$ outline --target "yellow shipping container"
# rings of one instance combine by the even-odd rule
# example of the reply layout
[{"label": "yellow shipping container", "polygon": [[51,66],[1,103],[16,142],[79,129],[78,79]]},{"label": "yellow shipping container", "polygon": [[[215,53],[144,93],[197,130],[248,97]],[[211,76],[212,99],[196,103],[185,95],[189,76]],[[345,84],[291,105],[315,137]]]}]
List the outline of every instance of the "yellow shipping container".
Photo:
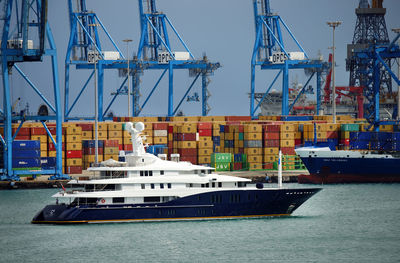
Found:
[{"label": "yellow shipping container", "polygon": [[224,140],[234,140],[234,133],[225,133],[224,136]]},{"label": "yellow shipping container", "polygon": [[207,148],[208,148],[212,149],[213,147],[213,142],[211,141],[199,141],[198,143],[198,147],[202,149]]},{"label": "yellow shipping container", "polygon": [[[195,141],[179,141],[178,143],[178,147],[179,149],[188,148],[197,148],[197,142]],[[204,148],[206,148],[205,146]]]},{"label": "yellow shipping container", "polygon": [[128,144],[132,144],[131,138],[129,137],[130,138],[125,138],[125,136],[122,140],[124,145]]},{"label": "yellow shipping container", "polygon": [[326,131],[340,131],[340,124],[328,123],[326,125]]},{"label": "yellow shipping container", "polygon": [[262,131],[262,125],[258,124],[245,124],[244,127],[244,132],[247,133],[261,133]]},{"label": "yellow shipping container", "polygon": [[256,132],[246,133],[245,131],[244,135],[244,139],[247,140],[262,140],[262,134],[261,132],[255,133]]},{"label": "yellow shipping container", "polygon": [[341,139],[349,139],[350,137],[350,132],[348,131],[341,131]]},{"label": "yellow shipping container", "polygon": [[104,160],[112,159],[118,161],[118,154],[104,154]]},{"label": "yellow shipping container", "polygon": [[264,155],[278,155],[279,153],[279,147],[268,147],[264,148]]},{"label": "yellow shipping container", "polygon": [[314,126],[316,126],[316,131],[319,132],[323,132],[327,130],[326,123],[318,123]]},{"label": "yellow shipping container", "polygon": [[202,122],[224,122],[225,120],[225,116],[200,116],[199,121]]},{"label": "yellow shipping container", "polygon": [[[98,122],[98,130],[101,131],[107,131],[108,127],[107,123],[105,122]],[[93,123],[93,131],[95,131],[95,123]]]},{"label": "yellow shipping container", "polygon": [[108,136],[110,139],[115,138],[121,138],[123,137],[122,132],[123,131],[110,130],[112,131],[108,131]]},{"label": "yellow shipping container", "polygon": [[173,122],[198,122],[199,118],[198,116],[174,116],[176,117],[172,117],[169,119]]},{"label": "yellow shipping container", "polygon": [[210,164],[211,162],[211,157],[209,156],[198,156],[198,163],[201,164]]},{"label": "yellow shipping container", "polygon": [[295,139],[295,132],[281,132],[280,135],[280,139],[283,140],[288,140]]},{"label": "yellow shipping container", "polygon": [[361,127],[361,131],[373,131],[373,126],[371,126],[368,124],[362,124]]},{"label": "yellow shipping container", "polygon": [[178,125],[178,132],[181,133],[196,133],[197,131],[197,124],[195,123],[187,123],[179,127]]},{"label": "yellow shipping container", "polygon": [[69,158],[71,159],[66,159],[65,162],[66,166],[82,166],[82,159],[80,158]]},{"label": "yellow shipping container", "polygon": [[[83,157],[85,163],[94,163],[95,161],[95,155],[84,155],[84,159]],[[98,162],[100,162],[104,160],[103,157],[103,155],[98,155]]]},{"label": "yellow shipping container", "polygon": [[79,126],[75,126],[75,124],[71,124],[73,125],[68,125],[66,128],[66,135],[81,135],[82,133],[82,128]]},{"label": "yellow shipping container", "polygon": [[325,131],[321,132],[318,132],[316,133],[317,139],[326,139],[327,137],[327,132]]},{"label": "yellow shipping container", "polygon": [[66,135],[66,142],[69,143],[77,143],[82,142],[82,138],[81,135]]},{"label": "yellow shipping container", "polygon": [[278,155],[264,155],[263,158],[264,163],[270,163],[274,162],[278,160]]},{"label": "yellow shipping container", "polygon": [[124,123],[118,122],[111,122],[113,123],[108,123],[108,131],[122,131],[122,126],[123,126],[122,124]]},{"label": "yellow shipping container", "polygon": [[89,140],[93,139],[93,131],[82,131],[82,140]]},{"label": "yellow shipping container", "polygon": [[244,148],[244,154],[249,155],[262,155],[262,148]]},{"label": "yellow shipping container", "polygon": [[48,157],[48,155],[47,151],[41,151],[40,153],[40,157]]},{"label": "yellow shipping container", "polygon": [[285,123],[281,125],[280,128],[281,133],[284,132],[294,132],[296,131],[295,126],[294,124],[290,123]]},{"label": "yellow shipping container", "polygon": [[[56,157],[56,151],[48,151],[48,157]],[[62,158],[65,159],[65,151],[62,151]]]},{"label": "yellow shipping container", "polygon": [[220,133],[220,129],[215,129],[212,131],[214,137],[215,136],[220,136],[221,132]]},{"label": "yellow shipping container", "polygon": [[294,138],[297,139],[301,139],[302,137],[302,132],[301,132],[298,131],[294,133]]},{"label": "yellow shipping container", "polygon": [[263,159],[263,156],[261,155],[249,155],[247,156],[247,160],[250,164],[250,162],[255,163],[262,163]]},{"label": "yellow shipping container", "polygon": [[168,139],[167,138],[169,137],[153,137],[153,143],[156,144],[166,144],[168,143]]},{"label": "yellow shipping container", "polygon": [[107,155],[119,154],[119,147],[105,147],[104,150],[104,154]]},{"label": "yellow shipping container", "polygon": [[153,144],[153,137],[151,136],[146,136],[146,139],[144,141],[145,145],[147,142],[149,144]]},{"label": "yellow shipping container", "polygon": [[66,143],[65,150],[69,151],[70,150],[82,150],[82,143]]},{"label": "yellow shipping container", "polygon": [[[103,131],[105,130],[98,130],[98,139],[100,140],[104,140],[108,138],[108,134],[107,130]],[[93,137],[95,137],[95,132],[93,132]]]},{"label": "yellow shipping container", "polygon": [[215,146],[215,148],[214,152],[216,153],[220,153],[221,151],[221,146]]},{"label": "yellow shipping container", "polygon": [[250,162],[248,163],[249,165],[249,170],[262,170],[263,168],[263,166],[261,162]]},{"label": "yellow shipping container", "polygon": [[41,144],[43,143],[47,143],[48,136],[46,135],[33,135],[29,138],[31,138],[31,140],[39,140]]},{"label": "yellow shipping container", "polygon": [[199,141],[209,142],[213,142],[212,137],[210,136],[200,136],[199,139]]},{"label": "yellow shipping container", "polygon": [[47,152],[47,150],[48,144],[46,143],[42,143],[40,144],[40,148],[41,152],[44,152],[42,151]]},{"label": "yellow shipping container", "polygon": [[203,155],[201,156],[210,155],[213,153],[213,149],[211,148],[199,148],[198,151],[198,155]]},{"label": "yellow shipping container", "polygon": [[283,147],[294,147],[295,143],[294,144],[294,140],[280,140],[280,146]]},{"label": "yellow shipping container", "polygon": [[379,127],[379,131],[384,132],[393,132],[393,125],[380,125]]},{"label": "yellow shipping container", "polygon": [[220,125],[226,125],[226,122],[224,121],[220,121],[216,122],[213,122],[212,126],[213,124],[213,130],[220,130]]}]

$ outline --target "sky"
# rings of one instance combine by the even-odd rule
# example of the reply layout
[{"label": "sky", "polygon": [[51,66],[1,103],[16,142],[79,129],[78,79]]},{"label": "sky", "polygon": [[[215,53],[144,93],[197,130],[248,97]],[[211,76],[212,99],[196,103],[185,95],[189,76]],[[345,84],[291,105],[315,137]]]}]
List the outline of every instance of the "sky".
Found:
[{"label": "sky", "polygon": [[[205,53],[210,61],[221,63],[222,67],[215,71],[208,88],[211,95],[209,102],[211,109],[208,115],[249,115],[250,103],[249,97],[250,89],[250,65],[255,37],[255,29],[252,0],[157,0],[157,9],[167,15],[195,57],[200,59]],[[359,0],[270,0],[272,11],[278,13],[288,26],[309,56],[314,59],[321,53],[327,62],[332,42],[332,30],[325,22],[330,21],[342,21],[342,25],[335,30],[336,53],[336,85],[348,86],[349,73],[345,69],[345,59],[347,55],[347,45],[352,41],[356,20],[355,9],[358,5]],[[123,40],[128,38],[133,40],[129,46],[130,53],[137,52],[140,36],[138,0],[86,0],[87,9],[95,11],[122,52],[126,54],[127,47]],[[52,30],[57,49],[58,59],[59,83],[64,108],[64,69],[65,57],[69,36],[69,25],[67,1],[52,0],[48,2],[48,21]],[[51,69],[48,56],[43,63],[24,63],[19,65],[50,101],[54,101],[52,86]],[[11,77],[12,97],[14,102],[19,96],[21,100],[16,107],[24,108],[27,102],[31,112],[36,112],[39,106],[43,103],[14,70]],[[168,78],[164,78],[146,106],[142,111],[141,116],[166,116],[167,112]],[[90,87],[83,93],[83,97],[72,111],[71,116],[94,116],[94,83],[91,81]],[[387,10],[386,21],[390,39],[395,38],[391,28],[400,28],[400,21],[397,15],[400,10],[400,0],[385,0],[383,4]],[[193,80],[189,75],[187,70],[176,70],[174,80],[174,106],[176,106]],[[110,93],[116,91],[122,81],[116,70],[108,70],[105,74],[104,108],[111,99]],[[77,95],[90,73],[88,70],[71,70],[70,102]],[[160,75],[161,71],[146,71],[141,79],[140,104],[144,101]],[[277,72],[268,70],[256,70],[256,92],[264,92]],[[115,116],[127,116],[128,102],[127,96],[119,96],[111,109]],[[188,102],[184,101],[180,109],[188,116],[201,115],[201,102]],[[304,84],[307,79],[302,69],[290,72],[290,82],[297,78],[299,82]],[[298,51],[290,39],[286,39],[285,43],[290,51]],[[195,92],[201,94],[201,83],[199,80],[189,95]],[[103,42],[104,50],[112,50],[109,42]],[[178,45],[173,47],[175,51],[184,51],[183,47]],[[280,90],[282,84],[278,82],[274,89]],[[315,87],[315,79],[310,83]]]}]

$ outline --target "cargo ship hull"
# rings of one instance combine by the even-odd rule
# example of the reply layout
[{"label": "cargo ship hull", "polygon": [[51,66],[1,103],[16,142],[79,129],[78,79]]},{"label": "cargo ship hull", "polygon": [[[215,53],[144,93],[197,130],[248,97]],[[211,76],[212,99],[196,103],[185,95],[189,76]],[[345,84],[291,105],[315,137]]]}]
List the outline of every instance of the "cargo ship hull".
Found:
[{"label": "cargo ship hull", "polygon": [[33,218],[32,223],[41,224],[66,224],[89,223],[126,222],[161,221],[192,220],[234,218],[251,218],[273,216],[288,216],[307,200],[316,193],[322,189],[319,188],[305,188],[301,189],[264,189],[232,191],[212,192],[180,198],[176,200],[164,203],[151,204],[111,205],[87,205],[83,206],[60,204],[48,205],[44,208]]},{"label": "cargo ship hull", "polygon": [[332,151],[328,148],[303,147],[295,150],[300,157],[309,172],[309,175],[300,175],[298,178],[299,183],[313,183],[317,184],[330,183],[396,183],[400,182],[400,158],[396,158],[389,154],[381,154],[365,153],[353,151]]}]

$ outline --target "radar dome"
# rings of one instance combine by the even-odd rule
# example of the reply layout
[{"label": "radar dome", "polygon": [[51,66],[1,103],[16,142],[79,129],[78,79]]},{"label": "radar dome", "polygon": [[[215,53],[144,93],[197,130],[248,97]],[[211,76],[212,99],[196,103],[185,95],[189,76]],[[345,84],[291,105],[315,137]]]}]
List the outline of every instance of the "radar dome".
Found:
[{"label": "radar dome", "polygon": [[140,132],[144,130],[145,127],[143,122],[139,122],[135,124],[135,129]]},{"label": "radar dome", "polygon": [[125,125],[125,130],[127,131],[131,131],[131,130],[133,126],[132,122],[127,122]]}]

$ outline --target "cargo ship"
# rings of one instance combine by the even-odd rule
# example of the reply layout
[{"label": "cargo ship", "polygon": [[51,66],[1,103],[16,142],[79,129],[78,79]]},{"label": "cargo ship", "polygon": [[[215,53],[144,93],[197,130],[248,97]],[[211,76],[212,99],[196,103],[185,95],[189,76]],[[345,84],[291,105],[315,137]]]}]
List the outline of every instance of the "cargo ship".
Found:
[{"label": "cargo ship", "polygon": [[33,217],[32,223],[41,224],[99,223],[114,222],[171,221],[180,220],[219,219],[224,218],[252,218],[272,216],[288,216],[307,200],[321,189],[317,188],[304,188],[286,189],[281,187],[275,188],[264,188],[263,184],[253,185],[248,185],[249,179],[232,176],[213,174],[214,168],[202,166],[176,160],[164,160],[152,154],[146,153],[143,146],[143,138],[139,135],[144,128],[143,123],[127,123],[126,127],[132,138],[133,152],[125,156],[125,161],[106,160],[100,167],[93,167],[88,170],[100,173],[100,177],[95,177],[89,180],[73,180],[68,183],[72,186],[77,185],[84,185],[81,189],[76,188],[64,189],[52,196],[57,200],[55,204],[47,205]]},{"label": "cargo ship", "polygon": [[389,183],[400,182],[400,156],[394,154],[370,151],[334,150],[332,150],[328,147],[317,147],[311,146],[309,147],[302,147],[295,150],[308,170],[310,175],[299,175],[298,180],[299,183],[325,184],[334,183]]}]

